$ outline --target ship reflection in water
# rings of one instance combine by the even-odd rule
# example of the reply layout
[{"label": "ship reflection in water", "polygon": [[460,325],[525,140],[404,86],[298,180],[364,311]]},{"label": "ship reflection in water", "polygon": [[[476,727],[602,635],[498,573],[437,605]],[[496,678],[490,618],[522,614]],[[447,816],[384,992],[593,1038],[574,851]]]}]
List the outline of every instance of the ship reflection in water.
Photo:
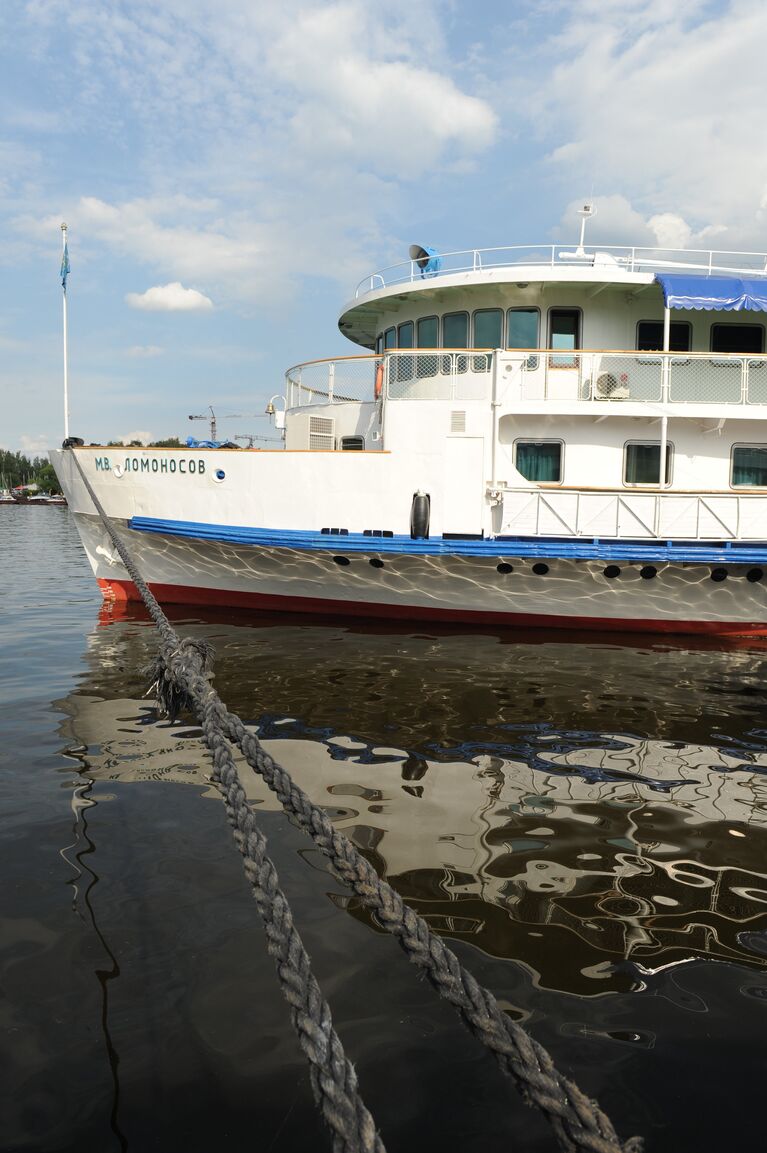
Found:
[{"label": "ship reflection in water", "polygon": [[[216,688],[229,707],[257,729],[267,749],[440,934],[467,941],[488,955],[522,962],[541,986],[587,996],[642,988],[649,974],[692,959],[732,960],[752,968],[767,965],[767,731],[764,726],[767,648],[641,647],[583,638],[442,632],[412,633],[256,618],[235,625],[227,614],[191,620],[187,609],[175,612],[181,634],[207,638],[216,647]],[[139,676],[154,651],[157,636],[138,609],[113,616],[106,609],[89,642],[90,673],[63,704],[67,741],[80,747],[86,773],[99,780],[158,781],[205,785],[210,765],[190,723],[170,724],[155,714]],[[245,765],[246,792],[263,809],[277,808],[273,796]],[[354,917],[369,918],[353,899],[335,896]]]}]

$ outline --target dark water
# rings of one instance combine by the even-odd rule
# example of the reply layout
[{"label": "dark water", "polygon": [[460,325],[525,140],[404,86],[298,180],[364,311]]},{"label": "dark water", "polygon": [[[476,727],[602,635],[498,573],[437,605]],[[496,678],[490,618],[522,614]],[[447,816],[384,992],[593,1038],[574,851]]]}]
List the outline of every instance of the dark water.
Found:
[{"label": "dark water", "polygon": [[[462,960],[550,1050],[559,1066],[605,1106],[622,1135],[644,1134],[649,1152],[710,1151],[762,1144],[767,1012],[767,647],[683,647],[532,635],[392,630],[220,614],[201,618],[174,613],[180,632],[208,638],[217,647],[217,690],[436,930],[448,936]],[[235,850],[193,725],[160,720],[142,694],[155,634],[139,612],[118,619],[103,611],[66,510],[0,507],[0,668],[2,676],[0,982],[0,1149],[7,1151],[297,1151],[329,1149]],[[400,953],[329,875],[314,849],[276,810],[270,797],[251,776],[247,784],[336,1023],[389,1152],[554,1150],[551,1133]]]}]

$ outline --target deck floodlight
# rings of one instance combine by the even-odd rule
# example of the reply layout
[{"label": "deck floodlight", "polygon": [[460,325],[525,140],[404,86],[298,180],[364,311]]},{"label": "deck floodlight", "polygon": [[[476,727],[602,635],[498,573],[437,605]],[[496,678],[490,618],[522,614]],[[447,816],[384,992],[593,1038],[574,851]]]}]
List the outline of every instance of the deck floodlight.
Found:
[{"label": "deck floodlight", "polygon": [[433,276],[439,272],[442,266],[442,262],[437,250],[431,247],[412,244],[409,249],[409,255],[411,260],[417,265],[420,270],[422,277]]}]

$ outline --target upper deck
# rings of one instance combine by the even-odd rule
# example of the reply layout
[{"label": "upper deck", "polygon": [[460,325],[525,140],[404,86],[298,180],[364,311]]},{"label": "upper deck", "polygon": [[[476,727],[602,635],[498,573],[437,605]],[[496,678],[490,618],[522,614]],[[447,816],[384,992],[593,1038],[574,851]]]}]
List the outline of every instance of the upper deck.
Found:
[{"label": "upper deck", "polygon": [[[380,340],[387,328],[434,314],[481,311],[496,307],[538,308],[543,322],[543,310],[553,307],[579,308],[584,317],[581,348],[632,347],[615,324],[627,301],[639,308],[638,321],[663,318],[663,292],[656,280],[661,274],[675,274],[700,279],[734,277],[767,284],[767,253],[711,250],[677,250],[639,247],[538,245],[457,251],[426,259],[412,259],[372,273],[357,285],[354,298],[340,313],[339,328],[352,342],[367,348],[403,347],[398,338],[395,345]],[[548,345],[545,324],[528,344]],[[475,332],[461,346],[487,347]],[[448,340],[416,341],[415,346],[438,343],[448,346]],[[704,333],[707,345],[691,345],[701,351],[708,347],[708,331]],[[729,351],[755,351],[750,346]]]}]

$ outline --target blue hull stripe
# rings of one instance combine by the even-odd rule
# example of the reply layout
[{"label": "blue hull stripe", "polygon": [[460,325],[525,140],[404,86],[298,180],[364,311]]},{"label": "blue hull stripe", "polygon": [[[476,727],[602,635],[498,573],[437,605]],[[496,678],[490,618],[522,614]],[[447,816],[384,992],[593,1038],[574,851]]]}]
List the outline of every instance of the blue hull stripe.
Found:
[{"label": "blue hull stripe", "polygon": [[688,542],[627,542],[546,538],[448,539],[437,537],[426,540],[414,540],[407,536],[380,537],[357,534],[339,535],[297,530],[280,530],[136,517],[127,522],[130,529],[141,532],[251,546],[325,552],[338,555],[355,553],[458,556],[463,557],[568,559],[614,561],[620,560],[638,563],[665,562],[690,563],[767,564],[767,543],[743,544],[699,544]]}]

